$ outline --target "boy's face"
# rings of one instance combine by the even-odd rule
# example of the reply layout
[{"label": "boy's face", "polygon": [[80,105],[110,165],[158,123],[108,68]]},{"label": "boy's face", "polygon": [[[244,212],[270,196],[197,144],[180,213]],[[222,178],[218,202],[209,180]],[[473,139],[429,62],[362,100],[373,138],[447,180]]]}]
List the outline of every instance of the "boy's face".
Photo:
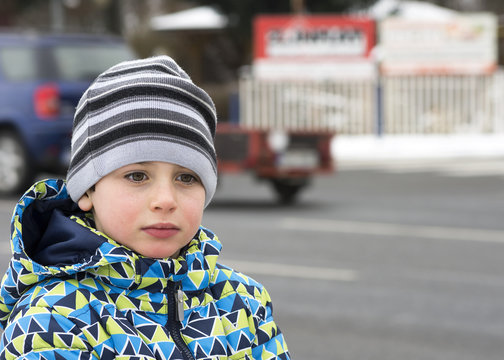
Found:
[{"label": "boy's face", "polygon": [[195,173],[185,168],[167,162],[143,162],[122,167],[105,176],[95,185],[94,190],[89,190],[78,202],[80,208],[85,211],[93,210],[96,228],[119,243],[145,256],[153,258],[165,258],[178,256],[180,249],[190,242],[201,224],[205,201],[205,189]]}]

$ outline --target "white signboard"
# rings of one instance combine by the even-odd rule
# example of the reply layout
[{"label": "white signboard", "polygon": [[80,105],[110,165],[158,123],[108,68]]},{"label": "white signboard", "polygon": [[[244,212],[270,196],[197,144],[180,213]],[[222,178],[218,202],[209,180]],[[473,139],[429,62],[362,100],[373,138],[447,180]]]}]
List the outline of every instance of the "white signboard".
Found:
[{"label": "white signboard", "polygon": [[352,61],[337,61],[339,60],[325,61],[288,62],[261,60],[255,60],[253,68],[253,74],[258,78],[271,79],[283,79],[316,80],[333,79],[337,78],[342,79],[370,79],[376,75],[376,68],[373,62],[369,60],[356,59]]},{"label": "white signboard", "polygon": [[290,28],[284,29],[274,29],[267,34],[266,47],[265,52],[269,58],[280,57],[300,57],[298,58],[311,57],[346,56],[363,57],[367,54],[368,40],[363,32],[359,29],[347,29],[334,26],[332,27],[317,29]]},{"label": "white signboard", "polygon": [[370,55],[375,43],[375,24],[372,19],[363,17],[348,17],[336,15],[259,15],[254,22],[254,57],[253,70],[256,77],[270,79],[314,79],[337,78],[370,78],[377,72]]},{"label": "white signboard", "polygon": [[381,58],[381,71],[386,74],[406,74],[445,73],[449,74],[464,73],[480,74],[493,72],[497,66],[497,19],[495,15],[488,13],[459,15],[449,19],[432,21],[404,19],[391,17],[384,20],[379,24],[379,39]]}]

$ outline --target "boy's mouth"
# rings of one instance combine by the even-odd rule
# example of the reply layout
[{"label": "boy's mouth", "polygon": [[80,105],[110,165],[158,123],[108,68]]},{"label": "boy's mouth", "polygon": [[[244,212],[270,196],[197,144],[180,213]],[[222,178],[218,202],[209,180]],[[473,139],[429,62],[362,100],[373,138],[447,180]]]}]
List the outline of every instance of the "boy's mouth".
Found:
[{"label": "boy's mouth", "polygon": [[142,231],[153,237],[160,239],[163,239],[168,238],[178,233],[180,230],[178,227],[172,224],[167,223],[164,223],[160,224],[156,224],[152,225],[142,228]]}]

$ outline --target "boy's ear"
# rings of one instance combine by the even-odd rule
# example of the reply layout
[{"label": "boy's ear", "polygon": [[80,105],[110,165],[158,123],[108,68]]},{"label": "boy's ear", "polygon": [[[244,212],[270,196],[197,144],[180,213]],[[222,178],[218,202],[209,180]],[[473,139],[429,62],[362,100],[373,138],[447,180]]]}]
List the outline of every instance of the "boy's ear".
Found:
[{"label": "boy's ear", "polygon": [[89,211],[91,210],[93,206],[92,201],[88,194],[89,193],[85,193],[78,201],[77,203],[79,207],[82,211]]}]

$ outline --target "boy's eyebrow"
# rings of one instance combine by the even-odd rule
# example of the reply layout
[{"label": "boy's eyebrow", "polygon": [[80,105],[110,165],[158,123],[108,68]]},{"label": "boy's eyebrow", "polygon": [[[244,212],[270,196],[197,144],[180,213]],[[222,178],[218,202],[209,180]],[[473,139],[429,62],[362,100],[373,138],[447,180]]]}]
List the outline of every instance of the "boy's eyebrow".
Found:
[{"label": "boy's eyebrow", "polygon": [[136,163],[131,163],[123,166],[123,167],[127,167],[142,166],[148,166],[148,163],[150,162],[134,162]]}]

